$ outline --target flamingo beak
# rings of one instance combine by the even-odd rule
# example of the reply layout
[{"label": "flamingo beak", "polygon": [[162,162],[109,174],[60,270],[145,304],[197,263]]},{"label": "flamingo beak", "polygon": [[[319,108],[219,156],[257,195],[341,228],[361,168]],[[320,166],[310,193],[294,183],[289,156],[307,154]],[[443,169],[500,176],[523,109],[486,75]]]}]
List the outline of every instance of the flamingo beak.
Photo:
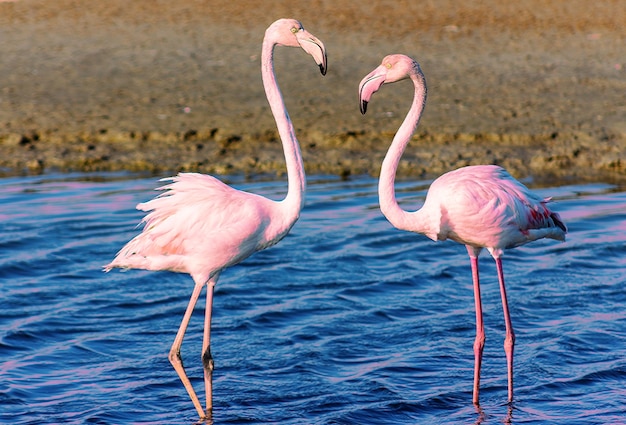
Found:
[{"label": "flamingo beak", "polygon": [[380,88],[385,82],[385,74],[386,68],[378,67],[373,71],[362,79],[359,85],[359,98],[360,110],[362,114],[365,114],[367,110],[367,106],[373,94],[380,89]]},{"label": "flamingo beak", "polygon": [[319,68],[322,75],[326,75],[327,69],[327,56],[325,46],[321,41],[306,30],[302,29],[296,33],[296,37],[301,48],[313,57]]}]

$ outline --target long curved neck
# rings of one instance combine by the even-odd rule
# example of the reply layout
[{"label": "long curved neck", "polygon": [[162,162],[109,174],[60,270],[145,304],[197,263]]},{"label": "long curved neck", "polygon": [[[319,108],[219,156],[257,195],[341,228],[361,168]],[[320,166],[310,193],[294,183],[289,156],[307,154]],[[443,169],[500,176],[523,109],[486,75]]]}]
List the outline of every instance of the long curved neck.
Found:
[{"label": "long curved neck", "polygon": [[283,147],[286,162],[288,181],[288,192],[283,202],[289,212],[295,215],[291,219],[295,222],[304,203],[304,194],[306,186],[306,180],[301,152],[292,123],[285,106],[283,98],[277,83],[274,70],[273,57],[275,42],[265,39],[262,46],[262,77],[266,95],[272,111]]},{"label": "long curved neck", "polygon": [[423,74],[419,73],[412,73],[410,77],[414,85],[414,96],[412,105],[408,113],[394,137],[390,147],[382,163],[378,189],[380,206],[381,210],[385,216],[394,227],[405,230],[409,230],[410,222],[410,213],[401,209],[397,202],[395,194],[395,177],[400,159],[418,124],[426,102],[427,90],[425,80]]}]

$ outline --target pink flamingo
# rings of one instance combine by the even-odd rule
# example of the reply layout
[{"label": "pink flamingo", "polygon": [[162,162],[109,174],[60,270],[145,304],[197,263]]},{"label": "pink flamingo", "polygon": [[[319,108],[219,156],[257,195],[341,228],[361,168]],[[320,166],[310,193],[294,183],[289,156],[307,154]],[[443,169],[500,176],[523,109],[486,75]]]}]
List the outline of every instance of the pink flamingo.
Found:
[{"label": "pink flamingo", "polygon": [[398,54],[385,57],[380,65],[365,77],[359,84],[359,97],[361,113],[365,114],[370,97],[384,84],[396,82],[408,78],[414,83],[414,98],[410,109],[394,138],[382,164],[378,189],[381,210],[392,225],[399,229],[423,234],[435,241],[450,239],[466,246],[471,264],[476,313],[476,337],[474,345],[475,360],[473,394],[473,403],[478,406],[481,362],[485,338],[479,282],[478,257],[482,249],[486,248],[495,260],[500,287],[506,330],[504,346],[507,360],[509,404],[513,399],[513,354],[515,337],[509,313],[501,258],[504,249],[516,247],[541,238],[564,240],[567,229],[557,213],[551,211],[546,205],[549,199],[543,199],[534,194],[502,168],[494,165],[468,166],[446,173],[435,180],[430,187],[423,207],[415,212],[401,210],[395,198],[394,179],[400,159],[419,122],[426,100],[427,91],[425,78],[418,63],[407,56]]},{"label": "pink flamingo", "polygon": [[[300,47],[312,56],[325,76],[327,66],[326,51],[322,42],[303,28],[301,23],[293,19],[281,19],[268,26],[262,45],[262,77],[265,90],[284,148],[288,178],[288,191],[284,200],[277,202],[255,194],[236,190],[211,176],[192,173],[181,173],[175,177],[164,179],[173,182],[160,188],[165,191],[151,201],[137,205],[138,210],[149,212],[142,221],[145,225],[142,232],[123,247],[112,262],[104,267],[107,272],[113,267],[172,271],[190,274],[195,284],[190,300],[169,354],[169,359],[185,387],[200,417],[207,418],[212,414],[212,381],[213,361],[210,350],[210,334],[212,302],[214,287],[222,270],[240,262],[255,252],[274,245],[286,235],[297,220],[304,202],[306,180],[300,148],[274,74],[273,55],[275,46]],[[180,349],[190,318],[202,290],[206,286],[207,292],[202,353],[207,409],[203,409],[183,367]]]}]

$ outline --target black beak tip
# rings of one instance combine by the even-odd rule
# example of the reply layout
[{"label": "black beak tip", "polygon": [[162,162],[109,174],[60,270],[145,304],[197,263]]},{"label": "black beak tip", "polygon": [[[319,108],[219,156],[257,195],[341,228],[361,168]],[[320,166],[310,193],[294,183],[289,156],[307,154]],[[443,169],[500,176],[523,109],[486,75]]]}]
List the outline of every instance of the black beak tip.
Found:
[{"label": "black beak tip", "polygon": [[365,114],[367,110],[368,101],[361,101],[360,106],[360,110],[362,114]]},{"label": "black beak tip", "polygon": [[323,76],[325,76],[327,71],[327,67],[325,66],[323,65],[325,64],[320,64],[319,67],[320,71]]}]

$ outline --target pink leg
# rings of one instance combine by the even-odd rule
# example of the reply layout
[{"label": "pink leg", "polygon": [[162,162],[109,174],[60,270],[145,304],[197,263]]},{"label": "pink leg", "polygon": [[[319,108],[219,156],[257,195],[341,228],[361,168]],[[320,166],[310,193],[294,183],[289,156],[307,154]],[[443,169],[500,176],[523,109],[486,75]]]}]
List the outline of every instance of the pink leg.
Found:
[{"label": "pink leg", "polygon": [[473,393],[473,403],[477,406],[479,403],[479,395],[480,377],[483,351],[485,342],[485,338],[481,297],[479,281],[478,260],[478,253],[481,251],[468,246],[467,248],[470,257],[472,273],[476,316],[476,336],[473,348],[475,357]]},{"label": "pink leg", "polygon": [[206,398],[206,412],[208,417],[210,418],[212,414],[212,377],[214,366],[214,364],[210,349],[211,318],[212,312],[212,304],[214,288],[216,277],[209,281],[207,287],[207,294],[205,311],[204,334],[202,352],[202,361],[204,369],[204,374]]},{"label": "pink leg", "polygon": [[200,417],[205,419],[206,415],[203,409],[187,375],[184,369],[180,353],[180,349],[193,311],[198,299],[204,285],[196,283],[189,303],[178,331],[169,353],[169,359],[174,368],[186,389]]},{"label": "pink leg", "polygon": [[507,359],[508,383],[508,401],[509,403],[513,401],[513,356],[515,340],[515,336],[510,317],[505,285],[501,258],[499,257],[495,258],[498,276],[500,285],[506,332],[504,346]]}]

